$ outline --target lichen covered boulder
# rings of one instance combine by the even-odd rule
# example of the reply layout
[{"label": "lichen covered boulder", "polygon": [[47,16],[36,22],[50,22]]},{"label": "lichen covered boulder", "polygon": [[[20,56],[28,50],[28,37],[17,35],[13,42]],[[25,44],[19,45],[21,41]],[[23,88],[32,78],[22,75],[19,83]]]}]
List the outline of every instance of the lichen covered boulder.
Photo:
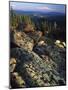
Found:
[{"label": "lichen covered boulder", "polygon": [[10,38],[12,43],[16,44],[17,45],[22,48],[27,49],[25,50],[30,50],[31,51],[32,50],[34,45],[34,41],[23,32],[18,32],[16,31],[14,32],[15,31],[11,32],[11,36],[10,34],[11,37]]}]

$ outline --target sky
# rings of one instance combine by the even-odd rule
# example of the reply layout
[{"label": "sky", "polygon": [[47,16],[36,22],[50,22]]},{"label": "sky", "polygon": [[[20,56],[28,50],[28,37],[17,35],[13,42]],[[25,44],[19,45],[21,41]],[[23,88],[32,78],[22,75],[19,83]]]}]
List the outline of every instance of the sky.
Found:
[{"label": "sky", "polygon": [[28,11],[34,11],[47,12],[54,12],[65,13],[65,5],[61,4],[62,5],[58,4],[54,4],[40,3],[34,3],[20,2],[10,2],[10,9],[12,7],[13,10],[17,10]]}]

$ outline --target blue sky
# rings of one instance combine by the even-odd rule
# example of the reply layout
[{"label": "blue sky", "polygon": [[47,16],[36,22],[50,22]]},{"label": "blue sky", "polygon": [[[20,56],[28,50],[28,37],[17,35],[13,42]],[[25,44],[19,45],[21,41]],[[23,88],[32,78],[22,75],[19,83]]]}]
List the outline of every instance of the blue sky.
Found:
[{"label": "blue sky", "polygon": [[18,2],[10,2],[10,7],[11,7],[15,10],[29,11],[34,11],[47,12],[56,12],[65,13],[65,5],[61,4],[62,5],[58,4],[60,5],[56,4],[49,4],[43,3],[45,4],[39,3],[32,3]]}]

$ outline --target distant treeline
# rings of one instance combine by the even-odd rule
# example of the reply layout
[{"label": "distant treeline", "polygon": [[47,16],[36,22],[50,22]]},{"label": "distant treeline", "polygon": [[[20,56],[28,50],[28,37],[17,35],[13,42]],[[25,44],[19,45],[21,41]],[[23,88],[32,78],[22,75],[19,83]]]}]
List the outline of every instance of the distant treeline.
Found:
[{"label": "distant treeline", "polygon": [[43,17],[34,16],[28,15],[20,15],[15,13],[14,10],[11,9],[10,12],[10,29],[14,29],[13,30],[15,29],[21,31],[29,32],[30,31],[35,31],[36,30],[37,31],[38,30],[43,32],[43,35],[45,35],[51,38],[56,39],[60,39],[66,41],[66,17],[64,16],[58,17],[60,16],[56,17],[56,19],[56,22],[54,18],[55,18],[55,17],[49,18]]}]

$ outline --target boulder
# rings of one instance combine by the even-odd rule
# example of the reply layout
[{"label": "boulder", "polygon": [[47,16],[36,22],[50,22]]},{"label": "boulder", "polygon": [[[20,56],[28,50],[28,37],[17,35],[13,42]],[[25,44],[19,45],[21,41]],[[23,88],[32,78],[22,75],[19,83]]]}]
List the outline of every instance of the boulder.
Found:
[{"label": "boulder", "polygon": [[29,37],[23,32],[18,32],[16,31],[14,32],[15,31],[11,32],[10,36],[11,42],[22,48],[27,49],[25,50],[30,50],[30,52],[33,48],[34,43],[32,39]]},{"label": "boulder", "polygon": [[13,72],[15,70],[16,64],[16,59],[15,58],[11,58],[9,62],[10,66],[9,67],[10,70],[8,71]]},{"label": "boulder", "polygon": [[10,81],[10,86],[13,86],[10,88],[25,88],[25,82],[23,78],[17,73],[19,72],[14,72],[10,74],[10,78],[11,82]]},{"label": "boulder", "polygon": [[59,47],[60,48],[64,48],[65,44],[66,43],[59,41],[61,40],[56,40],[55,45]]},{"label": "boulder", "polygon": [[35,43],[39,43],[38,42],[41,37],[43,33],[40,31],[33,31],[35,32],[31,32],[27,33],[28,36],[33,39]]}]

